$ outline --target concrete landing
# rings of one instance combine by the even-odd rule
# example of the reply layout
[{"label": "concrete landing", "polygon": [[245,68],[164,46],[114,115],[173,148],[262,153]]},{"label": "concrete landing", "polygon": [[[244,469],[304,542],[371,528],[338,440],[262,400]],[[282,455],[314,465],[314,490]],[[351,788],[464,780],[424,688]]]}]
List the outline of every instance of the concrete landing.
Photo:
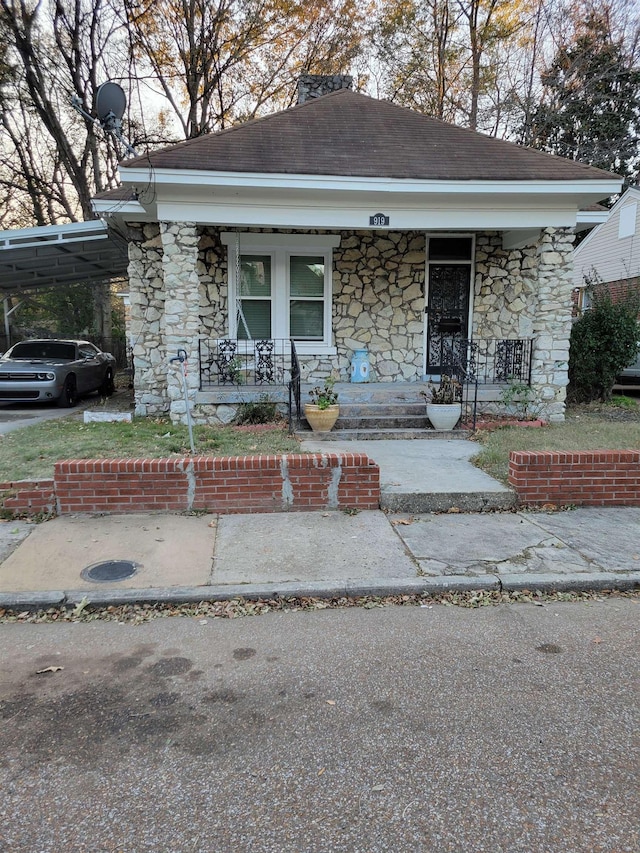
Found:
[{"label": "concrete landing", "polygon": [[479,512],[491,509],[508,509],[516,504],[516,496],[514,492],[470,463],[470,458],[477,454],[479,449],[476,443],[462,439],[419,441],[406,440],[388,441],[381,440],[324,442],[306,438],[302,443],[303,450],[315,452],[364,452],[380,466],[381,482],[381,507],[387,511],[419,513],[445,511],[453,507],[469,512]]}]

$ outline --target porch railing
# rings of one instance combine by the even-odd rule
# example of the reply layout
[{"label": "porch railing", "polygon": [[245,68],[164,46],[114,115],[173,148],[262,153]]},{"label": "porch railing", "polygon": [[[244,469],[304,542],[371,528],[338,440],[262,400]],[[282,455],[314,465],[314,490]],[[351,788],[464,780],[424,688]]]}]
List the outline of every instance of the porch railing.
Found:
[{"label": "porch railing", "polygon": [[228,339],[200,340],[198,349],[200,370],[200,390],[204,391],[225,386],[260,386],[287,385],[291,378],[291,366],[292,362],[291,343],[290,339],[272,339],[250,340]]},{"label": "porch railing", "polygon": [[469,425],[475,430],[477,417],[479,385],[498,385],[514,382],[530,386],[531,372],[532,340],[528,339],[483,339],[475,340],[452,338],[442,338],[440,345],[440,375],[447,375],[458,381],[459,399],[463,406],[463,422]]},{"label": "porch railing", "polygon": [[290,434],[294,429],[294,418],[299,426],[301,419],[301,375],[300,366],[294,342],[288,339],[262,339],[258,340],[216,339],[199,341],[200,390],[205,391],[223,387],[248,388],[282,386],[288,389],[288,424]]},{"label": "porch railing", "polygon": [[[300,424],[301,414],[301,371],[294,341],[287,339],[264,339],[251,341],[235,339],[213,339],[199,341],[200,391],[206,391],[223,387],[250,388],[269,386],[280,386],[288,389],[288,412],[289,430],[293,430],[294,417]],[[463,386],[463,401],[468,414],[475,421],[479,385],[517,383],[529,385],[531,377],[532,340],[528,339],[486,339],[470,340],[454,338],[442,338],[439,373],[454,376]]]},{"label": "porch railing", "polygon": [[289,406],[288,410],[289,418],[289,432],[293,434],[294,428],[293,422],[294,416],[294,406],[295,408],[296,427],[300,428],[302,411],[301,406],[301,370],[294,341],[291,339],[291,377],[288,384],[289,394]]},{"label": "porch railing", "polygon": [[441,344],[439,373],[447,374],[449,366],[455,365],[463,373],[465,381],[476,383],[482,385],[516,382],[529,385],[531,380],[532,339],[478,339],[472,340],[456,338],[443,338]]}]

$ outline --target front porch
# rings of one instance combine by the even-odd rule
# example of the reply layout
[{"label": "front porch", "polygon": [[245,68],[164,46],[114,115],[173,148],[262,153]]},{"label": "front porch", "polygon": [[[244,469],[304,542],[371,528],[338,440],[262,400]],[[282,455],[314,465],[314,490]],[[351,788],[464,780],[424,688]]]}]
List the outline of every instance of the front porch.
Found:
[{"label": "front porch", "polygon": [[[528,387],[548,420],[563,420],[570,320],[570,284],[568,276],[572,235],[564,229],[546,229],[522,246],[506,247],[502,233],[477,232],[472,236],[435,236],[415,231],[267,232],[230,232],[193,223],[144,225],[130,248],[132,334],[136,364],[136,410],[139,415],[169,412],[174,421],[185,421],[187,405],[181,375],[170,362],[180,348],[188,352],[187,399],[195,422],[227,423],[235,417],[237,405],[265,395],[286,407],[293,421],[299,421],[305,385],[314,386],[330,376],[343,383],[349,379],[354,352],[363,348],[367,350],[373,382],[413,390],[415,404],[424,404],[420,394],[426,379],[452,374],[464,384],[465,417],[472,422],[476,412],[497,407],[502,389],[514,382]],[[411,416],[416,412],[383,412],[379,400],[375,416]]]},{"label": "front porch", "polygon": [[[223,423],[233,419],[240,405],[251,402],[276,402],[287,416],[290,431],[303,433],[309,429],[304,418],[304,404],[316,382],[302,381],[302,371],[294,340],[266,339],[254,341],[239,339],[223,339],[211,341],[200,340],[198,349],[199,387],[196,396],[196,417],[212,414]],[[495,339],[472,341],[459,338],[443,338],[440,342],[439,362],[443,373],[457,378],[461,384],[462,419],[455,435],[464,434],[474,426],[478,412],[494,411],[504,403],[504,392],[515,383],[521,388],[530,388],[532,341],[524,339]],[[328,438],[372,439],[387,438],[407,439],[443,437],[432,426],[426,416],[425,397],[432,379],[434,385],[439,385],[439,376],[424,377],[420,380],[405,381],[335,382],[341,417]]]}]

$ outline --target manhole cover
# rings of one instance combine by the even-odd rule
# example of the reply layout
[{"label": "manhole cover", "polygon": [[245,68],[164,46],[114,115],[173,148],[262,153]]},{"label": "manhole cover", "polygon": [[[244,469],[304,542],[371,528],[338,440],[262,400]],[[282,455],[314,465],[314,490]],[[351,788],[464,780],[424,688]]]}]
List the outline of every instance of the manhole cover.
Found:
[{"label": "manhole cover", "polygon": [[84,580],[94,582],[107,582],[120,581],[133,576],[141,565],[129,560],[110,560],[97,563],[87,567],[81,571],[81,576]]}]

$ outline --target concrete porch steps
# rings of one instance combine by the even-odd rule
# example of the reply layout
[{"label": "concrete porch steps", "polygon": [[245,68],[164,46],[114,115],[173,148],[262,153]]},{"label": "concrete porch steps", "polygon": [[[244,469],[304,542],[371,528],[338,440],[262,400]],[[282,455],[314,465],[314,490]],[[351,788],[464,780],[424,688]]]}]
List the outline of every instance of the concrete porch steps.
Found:
[{"label": "concrete porch steps", "polygon": [[468,439],[471,434],[467,429],[456,429],[452,431],[440,431],[430,428],[369,428],[361,424],[356,427],[348,429],[341,429],[338,424],[329,432],[312,432],[304,420],[302,428],[295,430],[295,434],[298,438],[324,442],[328,443],[340,441],[393,440],[426,440],[439,439],[443,440]]},{"label": "concrete porch steps", "polygon": [[470,434],[465,430],[456,430],[452,433],[434,430],[426,414],[426,403],[415,387],[400,389],[391,387],[346,385],[344,393],[339,392],[340,415],[333,430],[327,433],[311,433],[307,423],[303,418],[302,428],[296,431],[299,437],[305,438],[311,435],[321,441],[358,440],[403,440],[443,438],[466,438]]}]

